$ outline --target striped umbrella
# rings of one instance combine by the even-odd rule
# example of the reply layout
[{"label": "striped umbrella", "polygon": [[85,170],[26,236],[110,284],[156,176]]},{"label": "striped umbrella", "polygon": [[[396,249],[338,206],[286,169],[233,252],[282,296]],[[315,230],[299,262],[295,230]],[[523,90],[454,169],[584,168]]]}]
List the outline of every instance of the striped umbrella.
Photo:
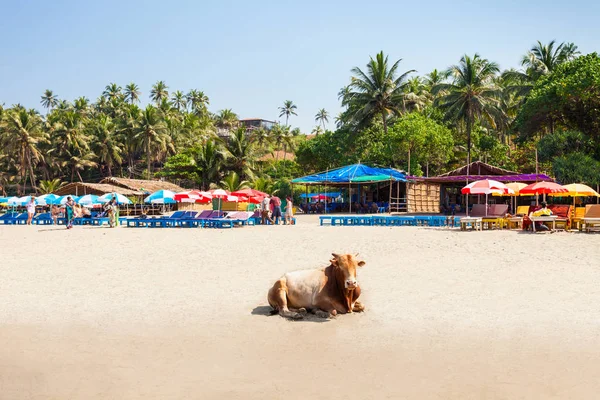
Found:
[{"label": "striped umbrella", "polygon": [[37,204],[44,205],[58,204],[58,200],[60,197],[56,195],[52,194],[44,194],[44,195],[37,197]]},{"label": "striped umbrella", "polygon": [[123,195],[115,192],[111,193],[107,193],[99,197],[100,201],[104,203],[108,202],[114,198],[115,198],[116,201],[118,205],[123,204],[133,204],[132,201]]},{"label": "striped umbrella", "polygon": [[160,190],[153,193],[145,198],[144,202],[152,204],[171,204],[176,203],[175,198],[174,200],[175,193],[171,191],[167,190]]},{"label": "striped umbrella", "polygon": [[79,199],[79,197],[74,195],[66,195],[59,197],[57,200],[58,204],[62,205],[66,204],[68,197],[71,197],[76,203]]},{"label": "striped umbrella", "polygon": [[99,196],[95,195],[88,194],[81,197],[76,201],[77,204],[87,206],[99,205],[105,202],[101,200]]}]

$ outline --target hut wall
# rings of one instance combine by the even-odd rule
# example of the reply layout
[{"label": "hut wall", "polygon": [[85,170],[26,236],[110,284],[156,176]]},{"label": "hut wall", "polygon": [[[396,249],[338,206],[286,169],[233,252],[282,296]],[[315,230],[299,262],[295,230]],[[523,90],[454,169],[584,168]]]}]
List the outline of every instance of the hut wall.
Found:
[{"label": "hut wall", "polygon": [[407,211],[410,213],[439,213],[440,211],[441,200],[440,193],[440,184],[424,182],[415,182],[411,183],[407,183]]}]

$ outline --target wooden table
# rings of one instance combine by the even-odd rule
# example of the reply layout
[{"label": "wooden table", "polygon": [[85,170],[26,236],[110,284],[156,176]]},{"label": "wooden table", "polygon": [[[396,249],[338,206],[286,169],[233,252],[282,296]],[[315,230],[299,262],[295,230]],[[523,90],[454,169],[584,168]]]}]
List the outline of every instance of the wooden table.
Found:
[{"label": "wooden table", "polygon": [[467,226],[468,225],[469,225],[474,228],[473,229],[482,231],[482,218],[480,217],[464,217],[460,219],[460,224],[461,230],[466,230]]},{"label": "wooden table", "polygon": [[513,224],[514,224],[517,226],[517,230],[518,229],[523,227],[523,217],[511,217],[507,219],[508,224],[508,228],[511,229]]},{"label": "wooden table", "polygon": [[600,227],[600,218],[583,218],[583,224],[586,232],[590,232],[595,228]]},{"label": "wooden table", "polygon": [[547,216],[531,216],[530,218],[532,222],[532,226],[533,232],[536,232],[535,222],[552,222],[552,226],[551,230],[554,231],[556,228],[556,219],[559,217],[555,215],[551,215]]}]

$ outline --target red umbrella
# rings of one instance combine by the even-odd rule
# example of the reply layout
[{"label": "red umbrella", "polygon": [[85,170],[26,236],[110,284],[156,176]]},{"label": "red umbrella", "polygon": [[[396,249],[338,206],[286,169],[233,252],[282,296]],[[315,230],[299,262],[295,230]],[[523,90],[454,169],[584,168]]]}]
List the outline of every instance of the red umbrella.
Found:
[{"label": "red umbrella", "polygon": [[176,193],[174,196],[174,200],[178,202],[186,202],[191,203],[196,202],[196,200],[200,199],[201,196],[196,192],[192,191],[187,191],[189,192],[184,192]]},{"label": "red umbrella", "polygon": [[237,196],[243,196],[251,198],[254,197],[260,197],[264,198],[267,194],[263,192],[253,189],[247,188],[249,189],[244,189],[233,192],[230,194]]},{"label": "red umbrella", "polygon": [[464,194],[484,194],[486,195],[494,193],[503,194],[514,194],[514,191],[506,186],[506,185],[498,181],[485,179],[483,180],[475,181],[462,188],[461,193]]},{"label": "red umbrella", "polygon": [[521,195],[534,195],[538,194],[561,193],[567,193],[570,191],[559,184],[552,182],[547,182],[543,181],[541,182],[537,182],[529,185],[520,190],[519,193]]},{"label": "red umbrella", "polygon": [[322,194],[319,194],[321,195],[316,195],[312,197],[312,199],[319,200],[328,200],[326,199],[333,197],[331,196],[326,195]]}]

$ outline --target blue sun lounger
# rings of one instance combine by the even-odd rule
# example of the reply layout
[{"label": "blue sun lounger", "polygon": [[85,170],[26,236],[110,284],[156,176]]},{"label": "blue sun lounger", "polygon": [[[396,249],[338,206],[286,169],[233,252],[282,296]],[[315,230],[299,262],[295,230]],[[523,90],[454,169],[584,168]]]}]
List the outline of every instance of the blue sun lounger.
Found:
[{"label": "blue sun lounger", "polygon": [[50,213],[44,213],[36,215],[33,219],[31,223],[38,225],[50,225],[54,224],[54,222]]}]

